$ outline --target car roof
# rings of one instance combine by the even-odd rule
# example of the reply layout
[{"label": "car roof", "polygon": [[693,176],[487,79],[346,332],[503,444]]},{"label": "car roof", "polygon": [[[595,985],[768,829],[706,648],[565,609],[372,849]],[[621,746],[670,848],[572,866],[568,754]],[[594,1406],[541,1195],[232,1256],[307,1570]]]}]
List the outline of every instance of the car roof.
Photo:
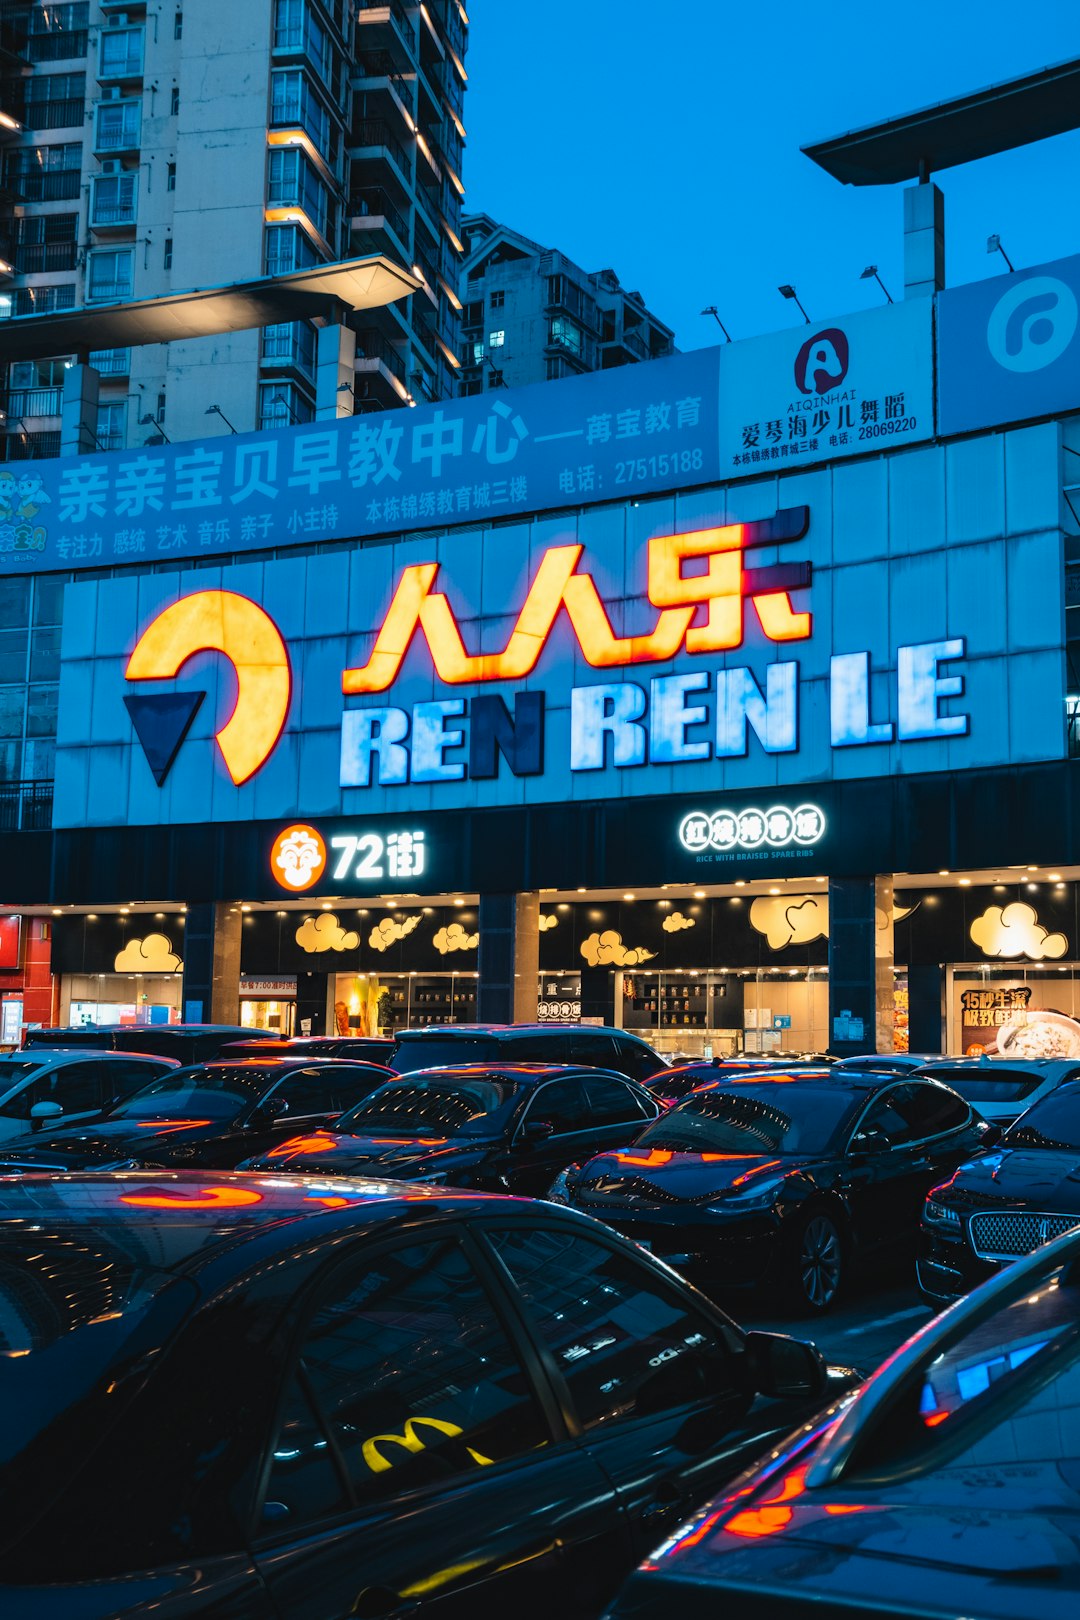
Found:
[{"label": "car roof", "polygon": [[0,1063],[15,1061],[36,1066],[45,1066],[51,1061],[73,1063],[96,1059],[107,1060],[115,1064],[131,1061],[160,1064],[172,1068],[179,1067],[178,1061],[174,1058],[152,1053],[121,1052],[109,1048],[83,1047],[51,1047],[36,1045],[0,1054]]},{"label": "car roof", "polygon": [[[148,1172],[76,1172],[59,1177],[42,1172],[0,1176],[0,1221],[31,1221],[46,1232],[53,1226],[85,1225],[89,1229],[119,1223],[151,1253],[156,1269],[185,1273],[206,1262],[245,1232],[256,1231],[285,1248],[296,1247],[295,1224],[301,1220],[319,1220],[324,1230],[384,1225],[390,1217],[407,1215],[411,1226],[426,1215],[473,1213],[474,1209],[499,1206],[507,1213],[527,1202],[507,1196],[370,1178],[317,1177],[276,1173],[270,1177],[246,1171],[192,1171]],[[544,1206],[544,1218],[574,1213]]]},{"label": "car roof", "polygon": [[741,1073],[726,1073],[722,1067],[716,1071],[716,1080],[733,1089],[743,1086],[773,1086],[799,1084],[817,1089],[842,1090],[855,1094],[884,1088],[897,1082],[901,1077],[895,1073],[878,1070],[863,1071],[851,1069],[838,1070],[835,1066],[805,1067],[778,1065],[767,1070],[756,1069]]},{"label": "car roof", "polygon": [[393,1075],[393,1079],[405,1084],[415,1081],[418,1077],[429,1076],[445,1079],[505,1078],[525,1082],[537,1082],[551,1078],[604,1075],[629,1084],[627,1077],[617,1071],[581,1064],[563,1064],[536,1062],[504,1062],[493,1059],[489,1061],[457,1065],[437,1065]]},{"label": "car roof", "polygon": [[486,1023],[425,1026],[396,1032],[396,1039],[431,1039],[439,1037],[474,1037],[478,1035],[489,1035],[504,1039],[514,1039],[539,1033],[558,1035],[572,1032],[576,1033],[617,1036],[644,1043],[642,1037],[633,1032],[602,1025],[536,1023],[506,1024]]},{"label": "car roof", "polygon": [[991,1073],[998,1068],[1017,1069],[1050,1075],[1060,1072],[1080,1071],[1080,1059],[1044,1058],[1012,1058],[983,1054],[961,1058],[928,1058],[921,1067],[965,1072],[978,1067]]}]

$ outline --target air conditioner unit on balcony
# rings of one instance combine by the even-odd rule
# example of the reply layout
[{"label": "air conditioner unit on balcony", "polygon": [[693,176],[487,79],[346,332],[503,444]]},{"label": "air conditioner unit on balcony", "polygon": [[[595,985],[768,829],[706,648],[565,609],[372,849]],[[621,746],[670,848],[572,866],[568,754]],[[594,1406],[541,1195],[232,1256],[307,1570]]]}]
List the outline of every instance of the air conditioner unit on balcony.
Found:
[{"label": "air conditioner unit on balcony", "polygon": [[105,88],[103,95],[104,100],[110,100],[121,99],[122,93],[121,87],[113,85]]},{"label": "air conditioner unit on balcony", "polygon": [[114,15],[105,23],[103,31],[126,28],[128,24],[128,14],[119,13]]},{"label": "air conditioner unit on balcony", "polygon": [[119,159],[114,158],[101,161],[101,173],[104,175],[114,175],[122,172],[122,165]]}]

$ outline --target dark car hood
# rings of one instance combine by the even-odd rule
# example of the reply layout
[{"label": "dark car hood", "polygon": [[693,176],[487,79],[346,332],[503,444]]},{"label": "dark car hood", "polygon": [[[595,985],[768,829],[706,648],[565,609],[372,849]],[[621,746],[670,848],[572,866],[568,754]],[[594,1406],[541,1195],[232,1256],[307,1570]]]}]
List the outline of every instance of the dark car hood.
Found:
[{"label": "dark car hood", "polygon": [[479,1153],[494,1144],[480,1139],[415,1138],[411,1139],[357,1136],[321,1130],[306,1135],[288,1139],[246,1163],[245,1168],[286,1170],[291,1173],[373,1174],[406,1179],[413,1173],[436,1172],[444,1163],[459,1162],[463,1152]]},{"label": "dark car hood", "polygon": [[584,1165],[573,1181],[574,1188],[586,1183],[590,1189],[632,1202],[636,1196],[647,1197],[649,1190],[656,1189],[661,1196],[692,1201],[736,1193],[801,1170],[814,1160],[763,1155],[732,1155],[684,1152],[630,1147],[597,1156]]},{"label": "dark car hood", "polygon": [[1018,1148],[996,1150],[961,1167],[948,1185],[951,1201],[989,1209],[1000,1203],[1014,1206],[1019,1203],[1036,1205],[1041,1209],[1067,1214],[1080,1213],[1080,1152],[1047,1149]]},{"label": "dark car hood", "polygon": [[13,1139],[0,1150],[0,1167],[19,1164],[94,1169],[124,1159],[143,1160],[150,1156],[156,1163],[170,1162],[175,1158],[184,1161],[184,1149],[220,1138],[234,1128],[227,1122],[194,1117],[186,1118],[105,1121],[85,1126],[72,1126],[50,1133],[41,1132]]}]

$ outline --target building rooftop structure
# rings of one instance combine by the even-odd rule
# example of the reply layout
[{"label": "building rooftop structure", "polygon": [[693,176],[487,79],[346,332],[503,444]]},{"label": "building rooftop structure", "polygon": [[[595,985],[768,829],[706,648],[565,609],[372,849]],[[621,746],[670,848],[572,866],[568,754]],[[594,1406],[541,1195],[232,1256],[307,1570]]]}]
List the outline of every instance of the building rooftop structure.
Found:
[{"label": "building rooftop structure", "polygon": [[837,136],[804,145],[801,151],[837,180],[852,185],[881,185],[926,178],[932,173],[1080,128],[1080,57],[1041,70]]},{"label": "building rooftop structure", "polygon": [[563,252],[543,245],[485,214],[472,214],[461,221],[466,250],[459,291],[463,306],[463,392],[470,395],[491,387],[520,385],[629,364],[675,352],[673,332],[647,308],[640,292],[625,290],[613,268],[587,273]]}]

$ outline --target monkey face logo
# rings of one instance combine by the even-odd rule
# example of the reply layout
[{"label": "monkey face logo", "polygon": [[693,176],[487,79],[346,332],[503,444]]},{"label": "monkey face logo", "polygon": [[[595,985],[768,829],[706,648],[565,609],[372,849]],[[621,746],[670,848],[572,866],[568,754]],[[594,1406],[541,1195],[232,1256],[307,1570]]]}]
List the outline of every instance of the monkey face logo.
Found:
[{"label": "monkey face logo", "polygon": [[309,889],[318,881],[326,867],[327,853],[325,842],[315,829],[305,824],[295,824],[285,829],[275,841],[271,856],[271,871],[276,881],[284,888],[296,892]]},{"label": "monkey face logo", "polygon": [[795,382],[800,395],[816,394],[822,395],[841,385],[847,374],[849,362],[849,345],[845,333],[836,327],[822,331],[806,341],[800,349],[794,367]]},{"label": "monkey face logo", "polygon": [[[263,609],[245,597],[223,590],[206,590],[182,597],[162,610],[145,629],[132,652],[124,676],[129,683],[173,679],[192,656],[205,651],[222,653],[233,667],[238,695],[229,720],[216,732],[216,741],[233,782],[239,786],[261,768],[275,747],[286,720],[291,694],[291,674],[287,650],[278,628]],[[185,691],[124,697],[137,735],[158,785],[162,785],[206,693]]]}]

